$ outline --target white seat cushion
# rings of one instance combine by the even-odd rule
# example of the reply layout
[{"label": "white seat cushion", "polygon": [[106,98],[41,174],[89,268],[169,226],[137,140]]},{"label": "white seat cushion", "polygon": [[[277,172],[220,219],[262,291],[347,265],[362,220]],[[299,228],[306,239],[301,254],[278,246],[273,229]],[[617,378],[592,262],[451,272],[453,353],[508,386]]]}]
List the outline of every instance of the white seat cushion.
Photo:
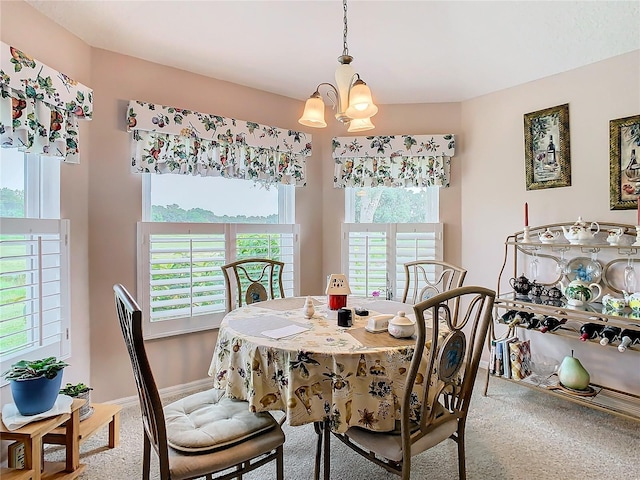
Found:
[{"label": "white seat cushion", "polygon": [[191,395],[164,407],[168,445],[175,449],[184,452],[199,452],[208,451],[231,445],[275,427],[277,423],[269,413],[250,413],[248,402],[227,398],[222,390],[212,389]]}]

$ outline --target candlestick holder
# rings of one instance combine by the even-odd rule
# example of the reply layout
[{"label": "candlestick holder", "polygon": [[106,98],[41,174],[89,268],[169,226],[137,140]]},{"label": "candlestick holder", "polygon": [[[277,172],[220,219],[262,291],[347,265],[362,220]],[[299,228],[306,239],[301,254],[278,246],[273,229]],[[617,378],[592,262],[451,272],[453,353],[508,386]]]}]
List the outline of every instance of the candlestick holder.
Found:
[{"label": "candlestick holder", "polygon": [[[522,240],[523,243],[529,243],[531,242],[530,233],[530,228],[529,226],[525,226],[524,228]],[[640,235],[640,227],[637,227],[637,231],[639,232]],[[640,237],[638,237],[639,239],[640,241]]]},{"label": "candlestick holder", "polygon": [[640,246],[640,226],[637,226],[635,227],[636,231],[636,241],[631,245],[634,246]]}]

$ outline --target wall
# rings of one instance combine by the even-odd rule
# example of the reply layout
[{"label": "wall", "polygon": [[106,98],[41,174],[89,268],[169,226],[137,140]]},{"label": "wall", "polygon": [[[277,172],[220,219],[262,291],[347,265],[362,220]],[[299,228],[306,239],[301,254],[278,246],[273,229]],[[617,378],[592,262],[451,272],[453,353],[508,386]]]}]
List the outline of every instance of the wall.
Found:
[{"label": "wall", "polygon": [[[574,70],[464,102],[462,106],[462,129],[465,134],[465,167],[462,171],[462,263],[469,271],[465,283],[495,288],[503,256],[506,235],[523,229],[523,204],[528,201],[530,225],[565,222],[570,225],[581,215],[584,219],[636,224],[636,210],[609,211],[609,120],[640,114],[640,50]],[[565,103],[569,104],[572,180],[570,187],[529,191],[525,190],[523,114]],[[620,353],[613,349],[559,339],[550,335],[542,338],[538,334],[535,347],[542,344],[552,357],[560,360],[574,349],[576,355],[591,374],[594,382],[640,394],[640,375],[637,352]]]},{"label": "wall", "polygon": [[[88,187],[90,167],[93,158],[90,140],[91,122],[80,121],[80,148],[81,156],[79,165],[61,164],[61,216],[71,221],[71,351],[72,355],[67,361],[71,366],[64,370],[64,382],[90,382],[91,363],[89,333],[90,329],[89,312],[89,293],[88,214],[89,194]],[[90,47],[34,10],[24,2],[0,2],[0,37],[2,41],[23,51],[34,58],[92,88],[90,67],[91,51]],[[5,386],[0,391],[2,405],[11,400],[9,386]]]}]

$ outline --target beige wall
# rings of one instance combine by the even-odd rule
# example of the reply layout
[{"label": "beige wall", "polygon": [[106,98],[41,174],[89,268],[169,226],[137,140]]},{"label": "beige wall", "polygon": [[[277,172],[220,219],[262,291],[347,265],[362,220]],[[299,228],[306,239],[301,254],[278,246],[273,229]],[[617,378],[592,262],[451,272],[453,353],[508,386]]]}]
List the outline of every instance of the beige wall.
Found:
[{"label": "beige wall", "polygon": [[[464,265],[469,271],[468,282],[495,287],[505,236],[521,227],[523,202],[528,201],[532,223],[571,221],[579,215],[633,224],[636,213],[608,211],[608,120],[639,113],[639,64],[638,52],[459,104],[383,105],[374,120],[377,134],[457,134],[456,156],[452,161],[452,184],[441,192],[441,218],[445,225],[445,260]],[[2,17],[1,39],[94,88],[94,121],[82,126],[83,157],[80,166],[63,165],[63,215],[72,220],[72,366],[64,373],[67,381],[90,381],[97,402],[135,395],[131,371],[114,314],[112,285],[119,281],[135,292],[136,223],[141,219],[141,177],[129,173],[128,136],[125,129],[126,105],[131,98],[295,129],[302,102],[101,50],[90,48],[22,2],[0,2]],[[332,188],[331,136],[347,134],[342,126],[330,120],[328,129],[312,132],[314,153],[307,165],[309,186],[296,190],[296,222],[300,224],[302,248],[301,294],[316,293],[323,289],[326,275],[339,270],[339,233],[343,215],[343,191]],[[568,102],[570,106],[572,147],[573,187],[532,192],[524,190],[522,113]],[[207,332],[148,342],[148,350],[159,387],[167,387],[205,378],[217,333]],[[639,385],[637,370],[606,360],[600,365],[590,361],[597,379],[628,388]],[[568,348],[560,339],[551,340],[559,355]]]},{"label": "beige wall", "polygon": [[[468,101],[462,104],[462,129],[465,133],[465,163],[461,178],[462,204],[462,263],[469,271],[465,284],[482,284],[495,289],[502,261],[505,237],[523,228],[523,204],[528,201],[530,225],[567,222],[572,223],[581,215],[584,219],[635,224],[637,211],[609,211],[609,120],[640,114],[640,50],[581,68]],[[569,103],[572,182],[570,187],[530,191],[525,190],[523,114],[565,103]],[[530,333],[537,336],[535,347],[541,339],[553,357],[561,360],[574,348],[575,354],[590,372],[594,381],[640,394],[640,372],[637,352],[618,353],[616,349],[566,340],[550,335],[539,339],[539,334]]]}]

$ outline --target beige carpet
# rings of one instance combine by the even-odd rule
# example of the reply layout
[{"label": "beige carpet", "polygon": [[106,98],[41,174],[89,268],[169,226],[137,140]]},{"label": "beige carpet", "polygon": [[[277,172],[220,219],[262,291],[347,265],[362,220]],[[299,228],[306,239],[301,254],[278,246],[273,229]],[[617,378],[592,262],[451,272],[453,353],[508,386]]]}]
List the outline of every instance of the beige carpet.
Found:
[{"label": "beige carpet", "polygon": [[[548,479],[577,480],[597,479],[640,480],[640,424],[574,404],[512,383],[496,379],[491,382],[487,398],[480,395],[484,380],[477,382],[467,424],[467,471],[469,479],[521,480]],[[81,462],[87,465],[86,471],[79,478],[83,480],[133,480],[141,478],[142,430],[138,406],[123,409],[121,423],[121,446],[112,450],[106,448],[106,430],[99,432],[81,445]],[[285,478],[293,480],[312,479],[316,436],[312,426],[290,427],[285,424]],[[448,440],[436,447],[413,458],[411,479],[448,480],[457,478],[456,443]],[[358,456],[336,440],[332,439],[331,479],[366,480],[398,478]],[[244,476],[245,480],[267,480],[275,477],[275,463]],[[59,447],[47,447],[46,460],[61,460],[64,454]],[[152,459],[152,478],[157,478],[157,461]],[[478,379],[485,378],[482,371]]]}]

